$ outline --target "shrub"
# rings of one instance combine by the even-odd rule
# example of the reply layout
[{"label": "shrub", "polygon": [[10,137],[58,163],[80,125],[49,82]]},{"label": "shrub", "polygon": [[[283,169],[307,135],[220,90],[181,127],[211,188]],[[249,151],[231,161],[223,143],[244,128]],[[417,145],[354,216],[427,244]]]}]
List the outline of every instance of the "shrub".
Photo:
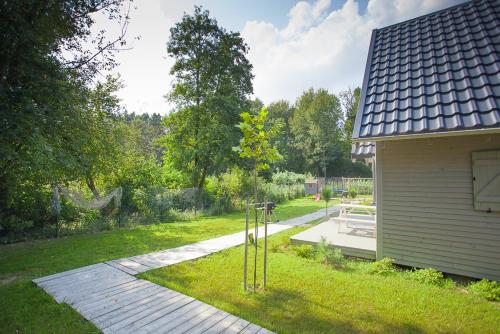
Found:
[{"label": "shrub", "polygon": [[313,246],[311,245],[299,245],[301,246],[297,246],[293,247],[294,252],[300,257],[308,259],[310,259],[314,258],[315,254],[315,250]]},{"label": "shrub", "polygon": [[369,268],[368,272],[373,274],[386,275],[391,274],[396,272],[396,268],[394,265],[394,259],[388,258],[383,258],[383,259],[372,263]]},{"label": "shrub", "polygon": [[302,174],[298,174],[293,172],[283,171],[279,171],[279,170],[272,175],[272,180],[274,184],[281,185],[287,185],[302,184],[305,182],[306,176]]},{"label": "shrub", "polygon": [[469,284],[468,290],[477,295],[488,300],[493,301],[500,301],[500,283],[494,281],[490,281],[487,279],[482,279],[482,280],[475,282]]},{"label": "shrub", "polygon": [[332,191],[330,187],[329,186],[325,186],[321,188],[323,189],[322,190],[321,195],[323,200],[327,202],[331,199],[332,195]]},{"label": "shrub", "polygon": [[283,237],[281,241],[281,243],[284,248],[288,248],[290,245],[290,239],[287,237]]},{"label": "shrub", "polygon": [[356,198],[358,194],[356,190],[357,189],[351,188],[348,191],[348,197],[351,198]]},{"label": "shrub", "polygon": [[338,268],[343,267],[346,261],[345,257],[342,254],[342,253],[341,249],[337,248],[329,248],[326,252],[324,256],[326,263],[333,266]]},{"label": "shrub", "polygon": [[270,245],[271,252],[275,253],[284,251],[285,250],[289,248],[290,244],[290,239],[287,237],[282,237],[281,241],[272,241]]},{"label": "shrub", "polygon": [[254,235],[253,233],[249,233],[248,235],[249,243],[253,245],[255,240],[254,239]]},{"label": "shrub", "polygon": [[410,273],[410,277],[415,280],[422,283],[438,286],[442,287],[446,285],[453,284],[451,280],[445,278],[442,272],[436,270],[431,268],[423,269],[416,270]]}]

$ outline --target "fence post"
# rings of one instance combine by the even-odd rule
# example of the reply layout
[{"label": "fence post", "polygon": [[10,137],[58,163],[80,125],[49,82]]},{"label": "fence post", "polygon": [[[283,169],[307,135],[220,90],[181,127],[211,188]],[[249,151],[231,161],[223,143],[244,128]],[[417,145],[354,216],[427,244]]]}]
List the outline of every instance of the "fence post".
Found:
[{"label": "fence post", "polygon": [[258,217],[257,204],[255,201],[254,206],[255,223],[254,234],[254,243],[255,247],[254,262],[254,266],[253,285],[254,291],[256,291],[257,268],[258,245]]},{"label": "fence post", "polygon": [[264,285],[263,283],[264,289],[266,288],[267,276],[267,239],[268,233],[267,226],[268,228],[267,217],[267,207],[268,201],[267,203],[267,198],[265,198],[264,203],[264,275]]},{"label": "fence post", "polygon": [[247,291],[247,272],[248,252],[248,239],[249,219],[249,200],[247,196],[246,203],[246,219],[245,238],[244,259],[244,290]]}]

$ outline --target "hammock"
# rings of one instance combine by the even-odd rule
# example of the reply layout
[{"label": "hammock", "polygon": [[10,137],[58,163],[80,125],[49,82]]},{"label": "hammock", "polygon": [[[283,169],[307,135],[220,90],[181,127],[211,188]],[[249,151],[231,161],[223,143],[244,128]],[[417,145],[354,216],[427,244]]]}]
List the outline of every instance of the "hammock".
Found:
[{"label": "hammock", "polygon": [[62,195],[68,200],[72,202],[76,206],[81,208],[92,209],[101,209],[105,207],[113,200],[115,207],[119,208],[121,204],[121,200],[123,191],[121,187],[116,188],[104,197],[87,200],[78,192],[65,187],[59,186],[55,186],[53,191],[52,200],[52,208],[55,214],[59,214],[60,212],[59,191],[61,191]]}]

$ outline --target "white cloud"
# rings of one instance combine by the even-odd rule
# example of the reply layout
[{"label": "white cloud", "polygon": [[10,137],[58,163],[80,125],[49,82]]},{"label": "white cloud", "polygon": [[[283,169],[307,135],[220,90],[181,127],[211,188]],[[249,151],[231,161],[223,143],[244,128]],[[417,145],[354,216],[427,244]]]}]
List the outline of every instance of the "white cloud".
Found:
[{"label": "white cloud", "polygon": [[308,87],[325,88],[335,93],[348,87],[361,86],[371,33],[374,28],[382,27],[447,7],[456,3],[458,0],[418,0],[414,1],[402,0],[371,0],[365,13],[361,16],[357,1],[349,0],[338,10],[329,11],[330,0],[319,0],[313,3],[300,1],[289,11],[289,21],[286,27],[280,30],[271,23],[254,21],[247,22],[241,34],[250,46],[249,58],[254,66],[255,77],[254,84],[255,95],[267,103],[283,98],[293,101]]},{"label": "white cloud", "polygon": [[[361,86],[371,33],[373,29],[402,21],[452,5],[462,0],[370,0],[365,13],[360,15],[358,3],[354,0],[349,0],[338,10],[330,10],[331,0],[299,1],[289,11],[287,24],[282,30],[272,23],[259,21],[247,21],[241,34],[250,46],[249,58],[254,67],[254,95],[267,103],[281,99],[293,101],[308,87],[325,88],[335,93],[348,87]],[[163,97],[170,90],[172,79],[169,72],[174,60],[167,56],[166,46],[169,36],[169,30],[182,16],[184,12],[191,12],[195,4],[203,5],[203,0],[136,0],[134,4],[138,10],[132,10],[128,36],[141,36],[140,40],[132,42],[133,49],[118,54],[117,59],[120,64],[114,71],[120,73],[126,86],[118,94],[128,111],[139,113],[157,113],[166,114],[172,108]],[[104,28],[117,34],[117,27],[100,17],[96,29]]]}]

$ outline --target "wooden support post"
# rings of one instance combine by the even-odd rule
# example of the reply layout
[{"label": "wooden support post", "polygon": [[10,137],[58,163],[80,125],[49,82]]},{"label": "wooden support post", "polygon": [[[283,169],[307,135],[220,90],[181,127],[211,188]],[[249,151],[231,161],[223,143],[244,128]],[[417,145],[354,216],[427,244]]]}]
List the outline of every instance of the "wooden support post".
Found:
[{"label": "wooden support post", "polygon": [[254,291],[256,291],[257,270],[257,266],[258,246],[258,217],[257,206],[257,202],[255,202],[254,205],[254,216],[255,220],[254,233],[254,244],[255,248],[254,261],[254,266],[253,285]]},{"label": "wooden support post", "polygon": [[267,204],[268,206],[267,197],[264,202],[264,274],[263,272],[264,278],[264,284],[263,282],[264,289],[266,288],[267,278],[267,241],[268,231],[267,226],[268,228],[267,215]]},{"label": "wooden support post", "polygon": [[246,204],[246,219],[245,238],[244,259],[244,290],[247,291],[247,273],[248,253],[248,240],[249,220],[249,201],[247,197]]}]

